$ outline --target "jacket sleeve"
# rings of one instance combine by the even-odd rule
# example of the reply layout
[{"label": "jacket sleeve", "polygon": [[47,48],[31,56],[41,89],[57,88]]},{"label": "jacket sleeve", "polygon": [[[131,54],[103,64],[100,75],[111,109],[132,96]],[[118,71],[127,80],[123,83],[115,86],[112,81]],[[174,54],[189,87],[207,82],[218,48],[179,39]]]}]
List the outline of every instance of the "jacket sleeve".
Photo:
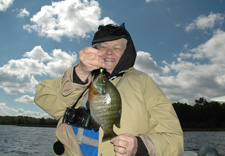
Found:
[{"label": "jacket sleeve", "polygon": [[139,137],[141,138],[149,152],[149,155],[166,156],[180,156],[183,152],[183,133],[177,116],[172,105],[169,100],[155,83],[149,76],[146,80],[145,88],[143,92],[143,97],[150,116],[149,123],[150,130],[148,134],[141,134]]},{"label": "jacket sleeve", "polygon": [[91,81],[91,77],[88,78],[88,83],[84,85],[82,84],[73,83],[73,70],[75,66],[72,66],[65,72],[61,78],[57,78],[50,80],[45,80],[38,84],[35,95],[34,102],[43,109],[43,110],[56,119],[58,119],[63,116],[65,111],[67,107],[72,106],[85,89],[89,84]]}]

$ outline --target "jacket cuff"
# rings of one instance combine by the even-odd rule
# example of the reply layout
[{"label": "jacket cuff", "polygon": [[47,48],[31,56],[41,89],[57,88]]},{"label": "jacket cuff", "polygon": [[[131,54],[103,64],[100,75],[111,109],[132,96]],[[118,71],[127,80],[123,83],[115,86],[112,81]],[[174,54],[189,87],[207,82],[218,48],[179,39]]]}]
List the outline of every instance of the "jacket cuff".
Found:
[{"label": "jacket cuff", "polygon": [[137,138],[138,146],[136,154],[136,156],[141,156],[139,155],[144,156],[148,156],[148,151],[145,145],[141,139],[140,137],[135,137]]},{"label": "jacket cuff", "polygon": [[88,83],[88,79],[84,82],[80,79],[76,73],[75,68],[77,67],[74,67],[73,70],[73,82],[75,83],[84,85]]},{"label": "jacket cuff", "polygon": [[142,134],[139,135],[139,136],[142,141],[147,149],[148,153],[149,156],[156,156],[156,152],[155,147],[150,137],[146,135]]}]

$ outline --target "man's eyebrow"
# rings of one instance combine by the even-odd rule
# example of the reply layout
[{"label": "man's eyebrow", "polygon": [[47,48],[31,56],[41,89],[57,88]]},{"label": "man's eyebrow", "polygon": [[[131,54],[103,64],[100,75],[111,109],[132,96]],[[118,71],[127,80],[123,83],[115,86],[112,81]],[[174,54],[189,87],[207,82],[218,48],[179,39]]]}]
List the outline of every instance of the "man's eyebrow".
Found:
[{"label": "man's eyebrow", "polygon": [[[121,48],[125,47],[123,45],[119,43],[116,43],[111,46],[120,46]],[[104,44],[108,46],[110,44],[107,42],[102,42],[99,44]],[[126,45],[125,46],[126,48]]]}]

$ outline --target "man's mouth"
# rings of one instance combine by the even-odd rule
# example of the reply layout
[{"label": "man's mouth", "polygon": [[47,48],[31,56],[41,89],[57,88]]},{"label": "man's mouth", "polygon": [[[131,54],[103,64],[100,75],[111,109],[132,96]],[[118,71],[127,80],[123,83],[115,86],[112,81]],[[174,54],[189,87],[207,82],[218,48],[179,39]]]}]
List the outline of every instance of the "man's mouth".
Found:
[{"label": "man's mouth", "polygon": [[109,59],[104,59],[105,62],[115,62],[115,59],[111,59],[107,58]]}]

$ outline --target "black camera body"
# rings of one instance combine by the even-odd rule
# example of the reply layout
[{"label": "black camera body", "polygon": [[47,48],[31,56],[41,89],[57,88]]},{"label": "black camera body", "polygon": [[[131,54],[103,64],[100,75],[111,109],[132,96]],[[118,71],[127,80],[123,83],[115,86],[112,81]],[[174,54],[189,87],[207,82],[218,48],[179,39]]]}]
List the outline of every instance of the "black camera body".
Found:
[{"label": "black camera body", "polygon": [[84,107],[80,107],[77,109],[76,109],[73,107],[68,107],[65,112],[63,117],[63,121],[61,122],[68,124],[68,125],[72,125],[77,127],[81,127],[87,129],[92,129],[91,118],[91,116],[89,110],[88,110]]}]

